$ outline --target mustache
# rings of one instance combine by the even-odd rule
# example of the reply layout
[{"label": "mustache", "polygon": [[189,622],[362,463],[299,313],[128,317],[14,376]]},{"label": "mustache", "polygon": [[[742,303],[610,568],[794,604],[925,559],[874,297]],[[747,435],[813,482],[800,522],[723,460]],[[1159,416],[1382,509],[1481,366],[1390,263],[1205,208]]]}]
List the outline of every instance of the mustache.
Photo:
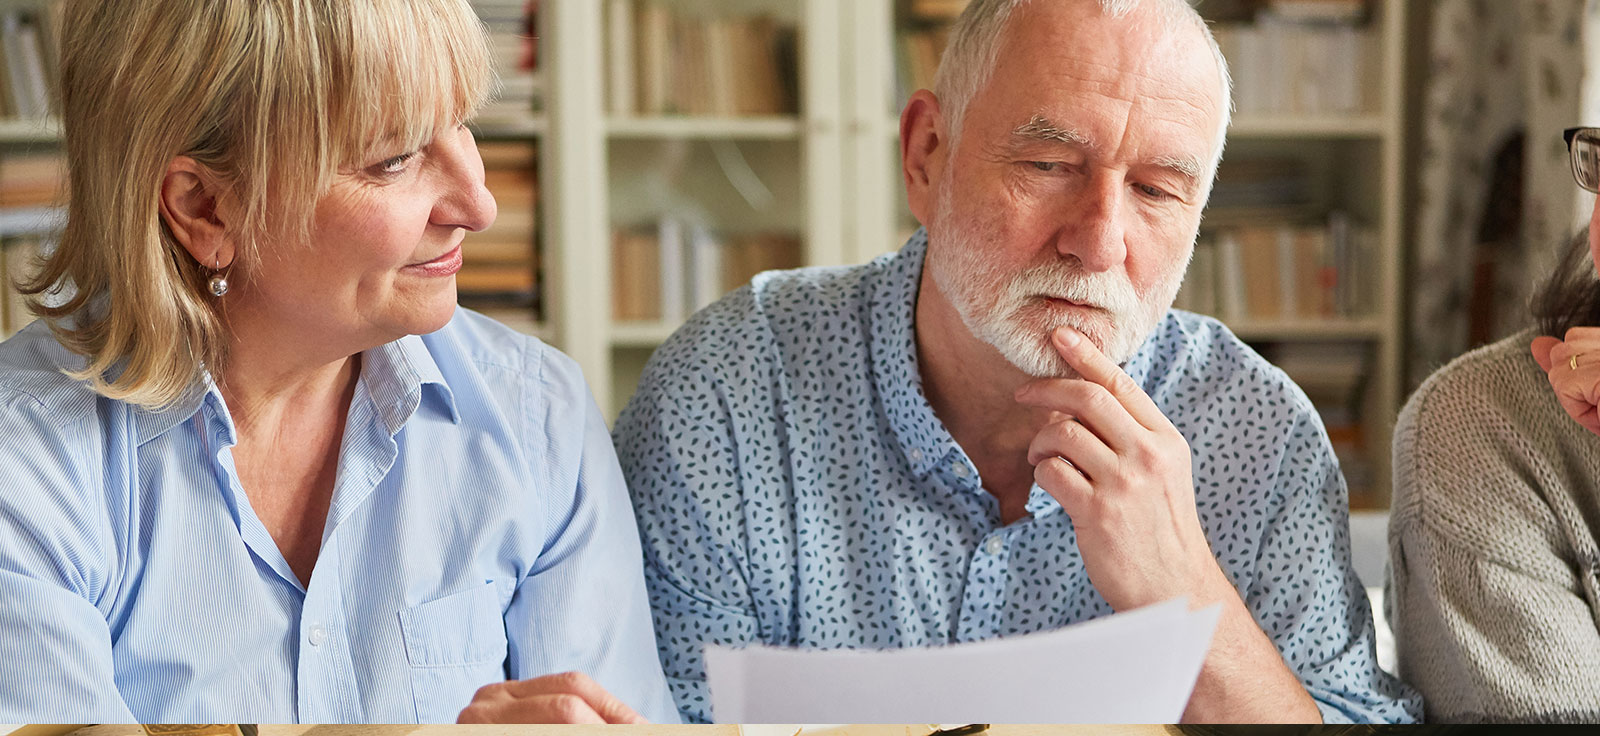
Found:
[{"label": "mustache", "polygon": [[1075,302],[1117,313],[1127,313],[1137,308],[1138,298],[1128,280],[1109,273],[1090,273],[1066,264],[1051,263],[1032,267],[1019,273],[1008,282],[1005,290],[1008,301],[1019,301],[1042,296]]}]

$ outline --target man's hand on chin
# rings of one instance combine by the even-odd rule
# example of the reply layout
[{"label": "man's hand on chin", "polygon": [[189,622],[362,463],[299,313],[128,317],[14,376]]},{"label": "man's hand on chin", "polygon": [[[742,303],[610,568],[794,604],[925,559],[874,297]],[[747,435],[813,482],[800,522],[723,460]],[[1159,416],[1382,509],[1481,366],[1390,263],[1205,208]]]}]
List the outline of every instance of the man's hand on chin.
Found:
[{"label": "man's hand on chin", "polygon": [[577,671],[529,679],[494,683],[479,689],[471,702],[458,716],[458,723],[587,724],[643,724],[648,722],[630,707],[608,692],[588,676]]},{"label": "man's hand on chin", "polygon": [[1210,722],[1320,722],[1320,711],[1262,631],[1212,554],[1196,511],[1190,448],[1184,438],[1137,383],[1077,331],[1061,327],[1052,334],[1052,344],[1080,379],[1036,379],[1015,392],[1017,402],[1051,411],[1051,420],[1035,437],[1028,451],[1036,482],[1062,505],[1073,525],[1086,571],[1099,593],[1116,610],[1123,611],[1186,595],[1195,606],[1222,603],[1222,617],[1184,720]]}]

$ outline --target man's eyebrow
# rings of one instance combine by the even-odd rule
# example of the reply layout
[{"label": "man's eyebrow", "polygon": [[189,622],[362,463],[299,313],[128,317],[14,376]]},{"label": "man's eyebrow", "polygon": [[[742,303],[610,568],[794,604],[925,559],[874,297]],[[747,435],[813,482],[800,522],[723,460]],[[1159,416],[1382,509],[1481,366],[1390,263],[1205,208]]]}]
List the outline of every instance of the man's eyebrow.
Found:
[{"label": "man's eyebrow", "polygon": [[1091,139],[1076,130],[1059,126],[1041,114],[1035,114],[1030,120],[1012,131],[1014,137],[1043,141],[1065,143],[1083,146],[1092,146]]},{"label": "man's eyebrow", "polygon": [[1153,159],[1151,163],[1158,167],[1172,170],[1189,179],[1198,181],[1201,176],[1203,168],[1199,161],[1193,157],[1183,156],[1160,156]]}]

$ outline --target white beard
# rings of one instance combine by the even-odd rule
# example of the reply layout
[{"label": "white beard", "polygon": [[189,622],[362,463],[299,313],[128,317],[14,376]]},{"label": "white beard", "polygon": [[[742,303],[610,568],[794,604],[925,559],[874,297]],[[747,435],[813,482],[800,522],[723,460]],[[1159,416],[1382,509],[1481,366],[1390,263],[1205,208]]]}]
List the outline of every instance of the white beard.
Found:
[{"label": "white beard", "polygon": [[[943,295],[952,303],[966,327],[975,337],[998,350],[1009,363],[1033,377],[1076,377],[1054,347],[1050,336],[1057,327],[1069,326],[1083,334],[1116,364],[1124,364],[1147,338],[1174,301],[1194,248],[1191,240],[1183,256],[1153,289],[1141,298],[1122,272],[1088,273],[1072,261],[1057,258],[1011,275],[985,255],[997,238],[990,228],[955,214],[948,182],[941,193],[930,233],[926,269]],[[1051,306],[1046,296],[1098,307],[1096,311]]]}]

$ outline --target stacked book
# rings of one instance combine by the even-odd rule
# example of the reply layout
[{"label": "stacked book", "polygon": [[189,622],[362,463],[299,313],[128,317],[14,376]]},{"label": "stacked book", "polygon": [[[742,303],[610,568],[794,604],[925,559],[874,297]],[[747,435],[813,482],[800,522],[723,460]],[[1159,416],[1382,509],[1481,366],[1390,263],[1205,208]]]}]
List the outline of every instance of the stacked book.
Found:
[{"label": "stacked book", "polygon": [[38,237],[0,239],[0,340],[8,337],[26,326],[34,318],[17,289],[16,284],[34,271],[42,246]]},{"label": "stacked book", "polygon": [[715,234],[707,227],[667,216],[652,226],[617,229],[613,235],[612,268],[613,320],[621,321],[660,322],[675,325],[684,321],[689,314],[748,282],[753,276],[764,271],[798,267],[801,263],[800,240],[791,234],[765,233]]},{"label": "stacked book", "polygon": [[608,112],[619,117],[675,115],[725,117],[794,115],[798,110],[797,29],[766,15],[738,16],[691,16],[658,0],[607,0]]},{"label": "stacked book", "polygon": [[59,154],[44,152],[15,152],[0,157],[0,209],[47,207],[61,204],[65,194],[65,161]]},{"label": "stacked book", "polygon": [[543,86],[538,64],[537,33],[537,0],[472,0],[472,6],[488,30],[492,63],[500,85],[499,94],[480,112],[479,121],[486,124],[513,123],[526,120],[542,109]]},{"label": "stacked book", "polygon": [[1235,108],[1242,114],[1319,116],[1359,114],[1376,108],[1376,87],[1370,79],[1382,67],[1378,37],[1371,26],[1365,23],[1366,7],[1360,0],[1284,0],[1271,3],[1257,15],[1254,23],[1217,25],[1212,29],[1233,73]]},{"label": "stacked book", "polygon": [[1312,224],[1288,222],[1231,225],[1206,232],[1196,243],[1193,257],[1175,307],[1213,315],[1225,321],[1275,322],[1281,321],[1356,319],[1371,312],[1372,274],[1376,256],[1376,231],[1356,224],[1344,212],[1334,212],[1325,222]]},{"label": "stacked book", "polygon": [[537,214],[538,196],[536,144],[524,142],[479,143],[486,171],[486,184],[498,204],[498,216],[490,227],[478,233],[468,233],[462,245],[463,265],[457,277],[458,298],[464,306],[489,310],[513,310],[536,317],[539,309],[539,271]]},{"label": "stacked book", "polygon": [[953,22],[969,4],[972,0],[903,0],[905,13],[910,19],[920,22]]},{"label": "stacked book", "polygon": [[0,96],[0,117],[32,119],[43,119],[59,112],[58,84],[58,53],[56,41],[58,37],[60,4],[54,3],[35,10],[8,10],[0,14]]},{"label": "stacked book", "polygon": [[932,89],[943,52],[948,42],[950,28],[947,24],[923,28],[903,29],[899,34],[897,46],[899,77],[897,81],[899,97],[902,101],[909,99],[910,94],[922,89]]},{"label": "stacked book", "polygon": [[1363,408],[1372,360],[1372,344],[1365,342],[1306,342],[1296,341],[1260,346],[1264,356],[1285,372],[1307,395],[1321,418],[1348,485],[1353,505],[1365,505],[1370,499],[1377,471],[1372,462]]}]

